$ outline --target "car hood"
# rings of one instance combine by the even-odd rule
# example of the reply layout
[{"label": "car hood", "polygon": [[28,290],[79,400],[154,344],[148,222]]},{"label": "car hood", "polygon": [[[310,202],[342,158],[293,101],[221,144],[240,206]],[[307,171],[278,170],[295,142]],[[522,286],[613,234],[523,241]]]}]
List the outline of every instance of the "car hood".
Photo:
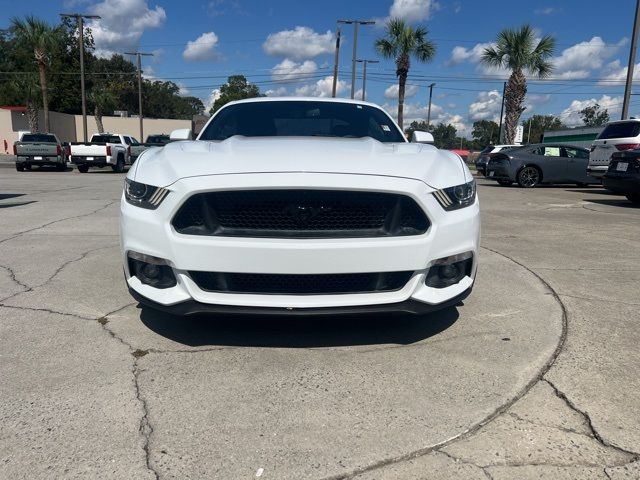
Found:
[{"label": "car hood", "polygon": [[281,173],[294,172],[369,175],[405,178],[421,181],[434,188],[441,188],[469,181],[470,175],[459,156],[429,145],[405,143],[383,143],[370,138],[353,139],[333,138],[281,137],[249,137],[235,136],[223,141],[183,141],[171,143],[162,148],[146,150],[141,156],[128,176],[136,181],[157,186],[167,186],[183,178],[212,175],[222,175],[256,173]]}]

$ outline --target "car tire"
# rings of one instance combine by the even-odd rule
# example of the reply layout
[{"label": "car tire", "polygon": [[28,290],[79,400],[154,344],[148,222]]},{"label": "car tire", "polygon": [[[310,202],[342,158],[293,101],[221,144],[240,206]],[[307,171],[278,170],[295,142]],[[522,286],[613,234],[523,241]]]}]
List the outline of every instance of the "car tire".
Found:
[{"label": "car tire", "polygon": [[16,163],[16,170],[19,172],[23,172],[24,170],[24,165]]},{"label": "car tire", "polygon": [[77,167],[79,172],[82,173],[87,173],[89,170],[89,166],[87,165],[78,165]]},{"label": "car tire", "polygon": [[627,199],[634,204],[639,205],[640,205],[640,193],[628,193],[630,194],[626,194]]},{"label": "car tire", "polygon": [[56,166],[56,170],[60,172],[65,172],[67,167],[65,163],[62,164],[57,164]]},{"label": "car tire", "polygon": [[507,187],[508,186],[510,186],[514,183],[510,180],[499,179],[498,182],[499,185]]},{"label": "car tire", "polygon": [[123,157],[119,155],[117,159],[116,165],[112,166],[113,171],[116,173],[123,173],[124,171],[124,161]]},{"label": "car tire", "polygon": [[525,166],[518,172],[517,177],[517,181],[520,187],[525,188],[532,188],[539,184],[542,177],[541,172],[538,167],[532,166]]},{"label": "car tire", "polygon": [[29,164],[25,164],[24,167],[25,170],[30,171],[31,171],[32,166]]}]

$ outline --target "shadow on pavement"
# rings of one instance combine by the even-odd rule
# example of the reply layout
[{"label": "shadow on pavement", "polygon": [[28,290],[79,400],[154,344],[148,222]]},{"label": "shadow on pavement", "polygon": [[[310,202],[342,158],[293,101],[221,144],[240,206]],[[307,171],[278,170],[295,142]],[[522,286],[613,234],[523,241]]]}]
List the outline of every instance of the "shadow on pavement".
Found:
[{"label": "shadow on pavement", "polygon": [[0,200],[4,200],[12,198],[14,198],[26,195],[27,194],[15,193],[9,193],[7,194],[0,194]]},{"label": "shadow on pavement", "polygon": [[636,209],[640,208],[640,205],[635,204],[623,197],[619,197],[618,199],[591,199],[587,198],[583,200],[585,201],[596,204],[612,206],[628,208]]},{"label": "shadow on pavement", "polygon": [[444,331],[457,321],[459,314],[456,308],[452,307],[426,315],[347,316],[315,317],[247,316],[221,317],[207,316],[177,317],[139,305],[141,322],[152,331],[169,339],[190,346],[235,346],[285,348],[331,347],[388,344],[408,345],[420,341]]}]

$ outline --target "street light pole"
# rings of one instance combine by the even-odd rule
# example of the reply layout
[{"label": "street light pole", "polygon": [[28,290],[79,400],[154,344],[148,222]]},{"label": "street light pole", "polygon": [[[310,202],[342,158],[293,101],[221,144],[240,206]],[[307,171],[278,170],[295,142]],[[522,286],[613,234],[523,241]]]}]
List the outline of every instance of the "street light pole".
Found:
[{"label": "street light pole", "polygon": [[362,89],[361,100],[364,101],[365,99],[366,82],[367,70],[367,64],[370,63],[379,63],[379,61],[377,60],[359,59],[356,61],[359,63],[363,63],[363,78]]},{"label": "street light pole", "polygon": [[630,98],[632,86],[635,62],[637,45],[637,32],[640,21],[640,0],[637,0],[635,13],[635,17],[632,35],[630,51],[626,81],[621,119],[623,120],[628,118]]},{"label": "street light pole", "polygon": [[87,143],[87,124],[86,101],[84,65],[84,19],[100,19],[101,17],[97,15],[89,15],[77,13],[67,14],[64,13],[59,15],[63,18],[75,18],[77,22],[79,34],[80,67],[81,87],[81,99],[83,123],[83,141]]},{"label": "street light pole", "polygon": [[339,64],[339,53],[340,45],[341,31],[339,25],[336,30],[336,44],[335,48],[334,71],[333,79],[332,94],[333,99],[336,97],[337,89],[338,72]]},{"label": "street light pole", "polygon": [[432,96],[433,88],[436,84],[437,83],[433,83],[429,85],[429,99],[428,108],[427,125],[427,129],[429,128],[430,124],[431,109],[432,101]]},{"label": "street light pole", "polygon": [[153,53],[146,53],[135,51],[137,52],[125,52],[125,54],[130,55],[135,55],[137,58],[138,91],[139,109],[139,120],[140,142],[144,142],[143,133],[143,124],[142,101],[142,87],[141,64],[141,56],[153,56]]},{"label": "street light pole", "polygon": [[351,99],[354,99],[355,95],[356,66],[357,48],[357,40],[359,28],[359,25],[371,25],[375,24],[375,21],[365,20],[361,20],[354,19],[350,20],[338,20],[338,24],[353,24],[354,26],[353,50],[352,55],[352,70],[351,93]]}]

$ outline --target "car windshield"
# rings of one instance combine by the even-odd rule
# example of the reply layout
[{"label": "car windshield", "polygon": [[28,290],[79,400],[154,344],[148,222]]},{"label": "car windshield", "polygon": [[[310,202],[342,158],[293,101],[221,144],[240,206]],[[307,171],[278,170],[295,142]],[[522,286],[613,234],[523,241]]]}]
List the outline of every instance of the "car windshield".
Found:
[{"label": "car windshield", "polygon": [[147,138],[146,143],[155,144],[164,144],[168,143],[170,139],[169,138],[168,136],[150,136],[148,137]]},{"label": "car windshield", "polygon": [[26,134],[22,136],[22,142],[38,142],[53,143],[57,143],[56,139],[53,135],[41,134]]},{"label": "car windshield", "polygon": [[607,125],[598,137],[598,139],[609,139],[618,138],[635,137],[640,134],[640,122],[624,122],[620,123],[614,123]]},{"label": "car windshield", "polygon": [[200,136],[199,140],[224,140],[236,135],[251,137],[302,136],[357,138],[370,137],[382,142],[400,143],[407,141],[386,113],[377,108],[353,103],[314,101],[284,101],[273,101],[241,103],[224,107],[210,122]]}]

